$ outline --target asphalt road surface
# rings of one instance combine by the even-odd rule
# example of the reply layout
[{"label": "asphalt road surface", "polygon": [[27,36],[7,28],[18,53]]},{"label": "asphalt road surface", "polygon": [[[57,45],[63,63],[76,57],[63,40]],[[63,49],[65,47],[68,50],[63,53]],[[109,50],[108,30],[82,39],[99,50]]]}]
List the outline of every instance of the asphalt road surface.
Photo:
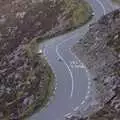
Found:
[{"label": "asphalt road surface", "polygon": [[29,120],[64,120],[65,115],[66,116],[70,116],[70,113],[79,109],[80,109],[81,106],[85,105],[87,99],[90,93],[90,87],[91,83],[89,77],[89,75],[87,71],[83,65],[77,57],[71,52],[71,48],[74,44],[78,42],[87,31],[89,27],[90,26],[88,25],[97,20],[103,15],[113,10],[109,1],[109,0],[87,0],[90,5],[92,6],[93,10],[95,13],[95,15],[91,21],[82,27],[79,28],[75,30],[74,31],[58,37],[56,37],[48,41],[45,41],[42,45],[44,51],[44,55],[46,56],[51,67],[56,77],[55,86],[56,90],[55,91],[55,95],[46,107],[44,108],[39,112],[30,117]]}]

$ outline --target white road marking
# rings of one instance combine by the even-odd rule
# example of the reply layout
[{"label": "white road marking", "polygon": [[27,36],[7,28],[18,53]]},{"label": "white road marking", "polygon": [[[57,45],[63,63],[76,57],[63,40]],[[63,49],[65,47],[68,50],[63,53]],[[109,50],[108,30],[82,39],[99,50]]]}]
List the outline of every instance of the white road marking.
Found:
[{"label": "white road marking", "polygon": [[73,111],[77,111],[79,108],[79,106],[75,107]]},{"label": "white road marking", "polygon": [[87,95],[85,98],[85,100],[87,100],[89,96]]},{"label": "white road marking", "polygon": [[56,81],[56,86],[58,86],[58,83]]},{"label": "white road marking", "polygon": [[60,46],[61,45],[68,41],[69,39],[65,41],[64,41],[57,45],[56,46],[56,52],[58,56],[63,62],[67,68],[70,74],[72,82],[72,87],[71,91],[70,98],[72,98],[74,90],[74,80],[72,72],[69,66],[62,56],[60,54],[58,50]]},{"label": "white road marking", "polygon": [[88,89],[89,91],[90,87],[88,84]]},{"label": "white road marking", "polygon": [[81,105],[85,104],[85,100],[84,99],[81,103]]},{"label": "white road marking", "polygon": [[102,8],[105,16],[106,13],[106,10],[103,4],[100,0],[96,0],[96,2],[98,2],[98,3]]},{"label": "white road marking", "polygon": [[64,117],[68,117],[68,118],[72,116],[72,113],[68,113],[64,115]]},{"label": "white road marking", "polygon": [[89,95],[90,93],[90,89],[87,94]]},{"label": "white road marking", "polygon": [[[60,57],[61,58],[68,69],[69,70],[72,81],[72,88],[70,97],[72,98],[74,89],[74,81],[73,77],[72,72],[69,66],[64,59],[60,54],[58,51],[59,46],[63,44],[63,43],[68,41],[70,39],[67,39],[67,40],[60,43],[61,44],[56,45],[56,52],[59,58]],[[105,16],[106,13],[106,10],[103,4],[100,0],[96,0],[97,3],[98,1],[98,3],[102,8]],[[90,76],[88,71],[85,66],[84,67],[84,63],[82,67],[83,68],[85,68],[85,69],[88,74],[88,80],[90,80],[89,76],[90,78]],[[85,103],[85,100],[90,96],[86,95],[85,98],[86,99],[81,102],[81,105]],[[78,59],[81,64],[80,58],[79,60],[78,57],[74,54],[72,55],[74,55],[76,59]],[[91,86],[88,85],[88,89],[91,89],[89,87]],[[72,114],[70,113],[66,114],[68,115]],[[88,95],[90,92],[91,91],[88,91]],[[88,84],[92,84],[90,82]],[[78,106],[76,109],[79,108]],[[72,52],[71,51],[71,53],[72,53]],[[65,115],[65,116],[66,116],[67,115]]]},{"label": "white road marking", "polygon": [[82,63],[83,67],[81,68],[84,68],[87,74],[88,78],[88,91],[90,88],[91,83],[90,79],[91,81],[90,76],[88,69],[86,67],[75,54],[70,50],[72,49],[69,49],[71,53],[80,63],[81,64]]},{"label": "white road marking", "polygon": [[88,83],[89,87],[91,84],[90,80]]},{"label": "white road marking", "polygon": [[71,50],[71,48],[69,48],[70,53],[71,53],[80,64],[80,68],[85,68],[85,66],[81,61]]}]

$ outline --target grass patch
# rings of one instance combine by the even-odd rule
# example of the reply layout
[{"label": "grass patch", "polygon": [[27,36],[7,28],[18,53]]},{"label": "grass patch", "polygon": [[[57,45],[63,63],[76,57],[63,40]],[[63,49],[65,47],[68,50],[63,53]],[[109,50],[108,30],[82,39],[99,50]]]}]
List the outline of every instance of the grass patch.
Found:
[{"label": "grass patch", "polygon": [[72,26],[70,27],[74,27],[74,26],[78,25],[82,24],[81,25],[85,23],[89,18],[91,16],[92,10],[89,4],[83,1],[82,0],[79,4],[77,3],[73,3],[75,2],[71,0],[67,1],[69,0],[65,0],[66,2],[65,1],[67,8],[66,6],[66,10],[68,10],[68,12],[70,15],[70,20],[71,18],[70,22]]},{"label": "grass patch", "polygon": [[47,89],[48,88],[45,93],[44,97],[41,99],[41,95],[39,99],[38,97],[38,101],[37,99],[36,102],[34,104],[30,105],[28,109],[27,109],[25,113],[24,113],[19,117],[23,120],[25,120],[27,118],[31,116],[35,113],[40,112],[41,109],[44,108],[50,99],[51,96],[53,96],[54,86],[54,80],[55,78],[53,73],[50,67],[47,69],[49,69],[48,72],[48,81],[47,79],[48,83],[47,87],[48,85]]},{"label": "grass patch", "polygon": [[112,2],[120,4],[120,0],[112,0]]}]

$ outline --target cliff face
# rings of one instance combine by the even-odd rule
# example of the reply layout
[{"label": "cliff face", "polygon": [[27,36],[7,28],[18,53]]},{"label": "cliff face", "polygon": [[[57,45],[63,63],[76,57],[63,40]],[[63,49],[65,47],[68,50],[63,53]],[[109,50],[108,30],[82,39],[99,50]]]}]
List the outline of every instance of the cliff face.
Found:
[{"label": "cliff face", "polygon": [[[78,114],[76,115],[71,118],[71,120],[120,120],[120,9],[117,10],[104,16],[97,22],[90,26],[90,28],[86,35],[85,34],[84,40],[80,40],[80,41],[73,49],[73,50],[83,63],[85,64],[93,78],[92,81],[95,85],[95,89],[96,93],[95,100],[98,101],[96,106],[97,109],[91,112],[91,109],[89,113],[86,117],[79,117],[82,115]],[[91,102],[89,105],[90,108],[94,107],[94,105],[91,105]]]}]

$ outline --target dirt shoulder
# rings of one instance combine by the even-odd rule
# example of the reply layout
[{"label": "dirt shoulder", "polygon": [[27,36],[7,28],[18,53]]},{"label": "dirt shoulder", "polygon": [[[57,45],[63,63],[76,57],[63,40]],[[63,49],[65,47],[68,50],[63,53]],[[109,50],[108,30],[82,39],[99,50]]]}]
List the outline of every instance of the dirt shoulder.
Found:
[{"label": "dirt shoulder", "polygon": [[40,41],[44,38],[56,35],[59,33],[67,31],[67,30],[82,24],[86,22],[90,18],[91,14],[91,9],[89,5],[82,0],[74,0],[76,1],[68,0],[11,0],[13,1],[7,0],[3,0],[5,1],[0,1],[0,120],[4,119],[7,120],[19,120],[28,115],[29,114],[33,113],[36,108],[43,107],[47,100],[49,95],[50,95],[53,88],[53,84],[54,76],[51,69],[47,63],[43,55],[37,54],[37,37]]},{"label": "dirt shoulder", "polygon": [[120,118],[120,9],[118,9],[113,12],[108,14],[104,16],[97,22],[92,25],[87,33],[84,38],[84,40],[81,40],[73,49],[73,50],[83,63],[85,64],[93,78],[92,81],[94,82],[96,95],[92,101],[94,101],[89,103],[89,107],[85,110],[89,109],[88,114],[84,114],[85,117],[81,117],[81,114],[77,114],[77,116],[73,116],[70,120],[119,120]]}]

